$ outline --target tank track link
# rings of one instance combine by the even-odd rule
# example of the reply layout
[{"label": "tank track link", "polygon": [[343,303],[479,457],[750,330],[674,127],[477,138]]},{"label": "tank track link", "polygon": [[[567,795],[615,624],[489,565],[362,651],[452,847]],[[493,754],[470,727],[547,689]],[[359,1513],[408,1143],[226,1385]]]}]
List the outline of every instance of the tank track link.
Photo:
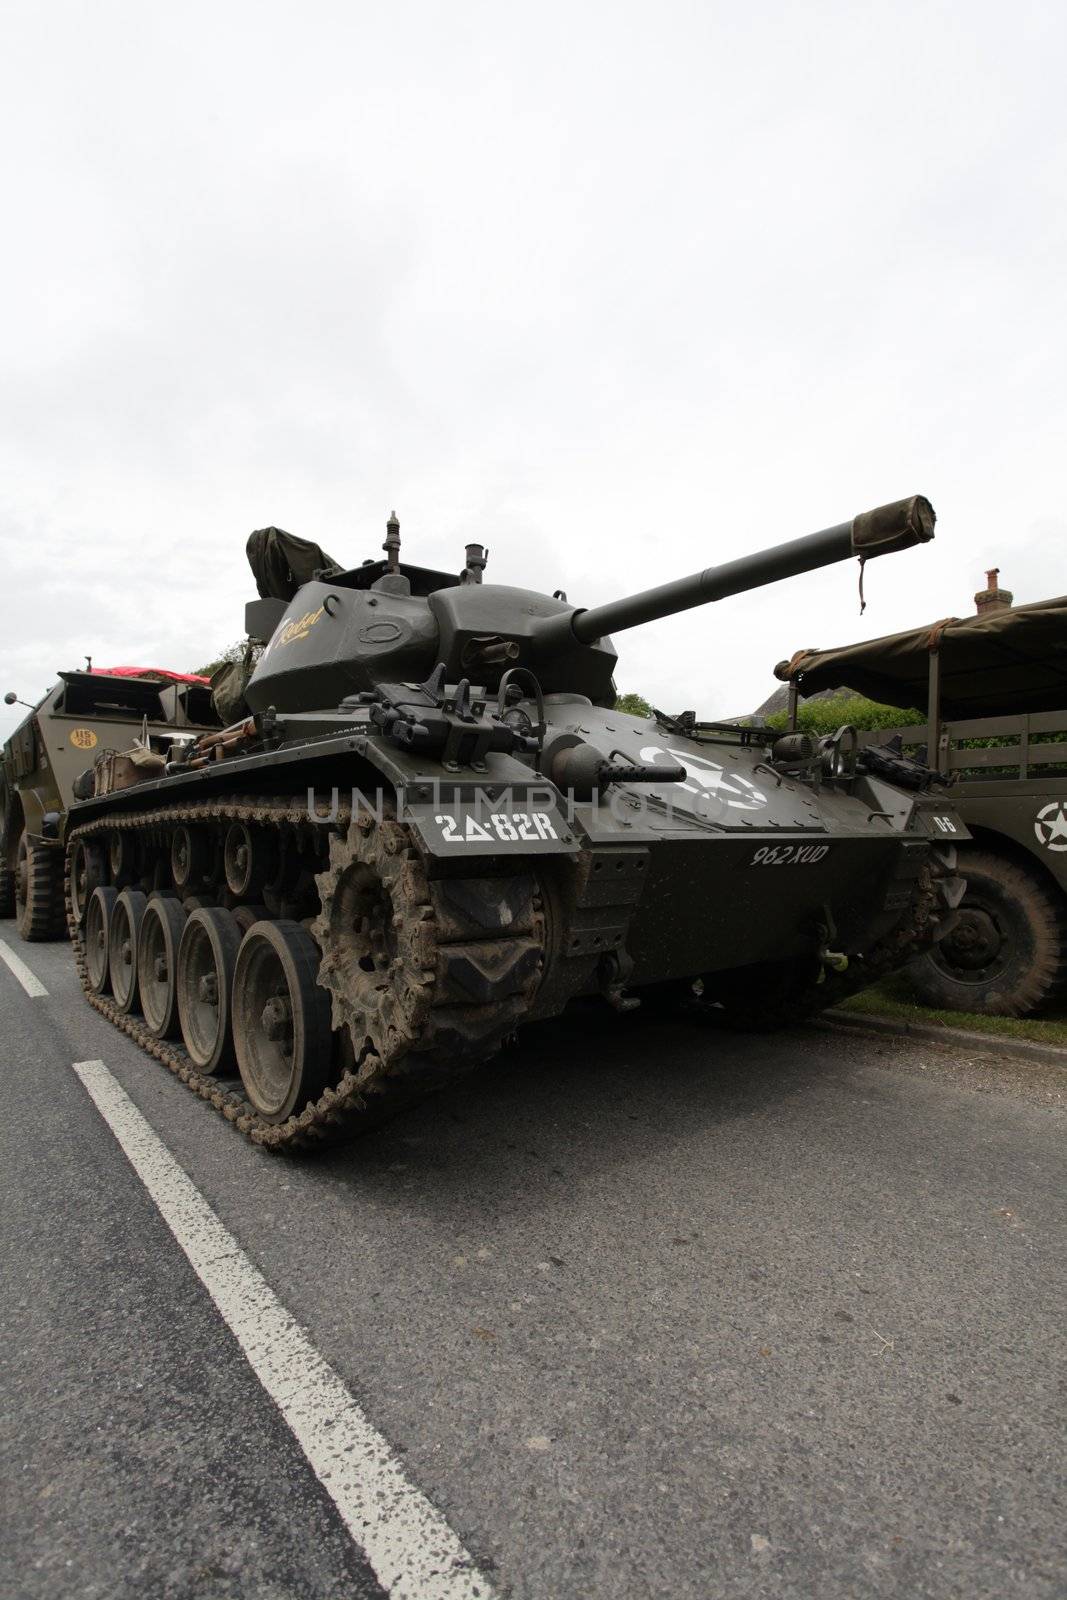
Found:
[{"label": "tank track link", "polygon": [[[66,908],[77,969],[88,1002],[255,1144],[273,1152],[299,1153],[346,1141],[461,1075],[498,1049],[527,1012],[543,968],[544,924],[536,881],[527,875],[428,881],[406,826],[338,809],[330,824],[311,822],[305,805],[241,797],[107,816],[71,829],[67,839]],[[263,1119],[242,1092],[198,1071],[180,1044],[155,1037],[137,1015],[123,1014],[109,996],[94,993],[89,984],[83,934],[71,910],[70,867],[73,844],[121,830],[149,836],[149,842],[161,847],[171,829],[182,824],[227,826],[234,822],[294,831],[305,839],[329,837],[329,865],[317,878],[321,900],[319,917],[307,924],[325,952],[319,982],[331,992],[334,1026],[348,1026],[353,1045],[338,1083],[280,1125]],[[330,909],[344,901],[346,875],[367,858],[366,840],[381,837],[378,854],[398,868],[390,884],[397,937],[408,946],[408,1003],[387,1019],[385,1032],[359,1028],[360,1016],[336,980],[352,953],[329,948],[337,928]]]}]

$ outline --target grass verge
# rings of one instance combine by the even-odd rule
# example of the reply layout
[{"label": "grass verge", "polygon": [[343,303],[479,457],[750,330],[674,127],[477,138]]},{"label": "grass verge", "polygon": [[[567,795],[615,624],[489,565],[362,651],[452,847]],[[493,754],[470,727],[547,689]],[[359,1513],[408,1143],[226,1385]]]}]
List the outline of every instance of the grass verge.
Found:
[{"label": "grass verge", "polygon": [[1039,1017],[1015,1018],[935,1009],[919,1003],[906,975],[899,973],[846,1000],[839,1009],[853,1013],[874,1015],[920,1025],[938,1025],[1010,1038],[1035,1041],[1067,1048],[1067,1006],[1059,1005]]}]

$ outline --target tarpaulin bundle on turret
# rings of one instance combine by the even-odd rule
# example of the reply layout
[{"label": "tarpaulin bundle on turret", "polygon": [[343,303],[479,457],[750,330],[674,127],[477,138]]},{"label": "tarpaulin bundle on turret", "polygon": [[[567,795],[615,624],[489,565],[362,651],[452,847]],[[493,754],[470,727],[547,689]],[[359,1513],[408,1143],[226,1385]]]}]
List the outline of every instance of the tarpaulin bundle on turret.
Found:
[{"label": "tarpaulin bundle on turret", "polygon": [[290,600],[303,585],[319,575],[331,576],[344,570],[317,544],[293,535],[282,529],[272,526],[254,531],[249,537],[246,548],[248,560],[261,597]]}]

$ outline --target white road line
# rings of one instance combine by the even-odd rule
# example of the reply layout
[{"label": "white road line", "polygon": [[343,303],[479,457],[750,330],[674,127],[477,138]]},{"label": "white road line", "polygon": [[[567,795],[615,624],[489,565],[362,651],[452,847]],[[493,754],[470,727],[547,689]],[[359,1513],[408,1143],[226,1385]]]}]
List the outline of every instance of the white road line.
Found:
[{"label": "white road line", "polygon": [[28,995],[34,998],[47,996],[48,992],[46,988],[25,963],[4,941],[0,939],[0,957],[21,984]]},{"label": "white road line", "polygon": [[370,1423],[338,1375],[329,1367],[101,1060],[74,1062],[74,1069],[247,1357],[259,1380],[280,1411],[383,1587],[397,1600],[493,1600],[493,1590],[440,1513],[405,1476],[385,1440]]}]

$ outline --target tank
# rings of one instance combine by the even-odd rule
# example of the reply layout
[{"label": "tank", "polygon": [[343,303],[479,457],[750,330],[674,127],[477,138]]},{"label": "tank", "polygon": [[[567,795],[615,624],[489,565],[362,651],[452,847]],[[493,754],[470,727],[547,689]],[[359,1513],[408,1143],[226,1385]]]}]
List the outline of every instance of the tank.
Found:
[{"label": "tank", "polygon": [[455,575],[403,563],[396,517],[388,522],[384,558],[278,585],[262,579],[245,626],[266,645],[245,690],[247,714],[223,731],[174,743],[164,774],[113,794],[100,772],[93,796],[73,806],[68,837],[69,916],[87,998],[255,1142],[275,1150],[309,1149],[370,1126],[496,1052],[524,1023],[557,1015],[579,997],[619,1009],[681,1007],[700,1020],[748,1028],[797,1020],[881,975],[948,930],[963,885],[954,874],[954,844],[966,831],[924,770],[881,754],[873,768],[848,727],[821,743],[698,720],[694,712],[637,717],[615,710],[613,633],[834,562],[906,550],[933,537],[934,512],[917,496],[778,546],[599,607],[484,581],[486,551],[471,544]]},{"label": "tank", "polygon": [[[202,731],[216,723],[207,681],[192,675],[126,668],[120,670],[61,671],[58,682],[35,704],[0,749],[0,917],[14,917],[18,934],[28,942],[67,937],[63,889],[63,848],[68,811],[74,797],[74,784],[88,757],[118,757],[133,749],[139,761],[159,755],[160,748],[169,748],[177,729]],[[8,705],[20,703],[12,691],[4,697]]]}]

